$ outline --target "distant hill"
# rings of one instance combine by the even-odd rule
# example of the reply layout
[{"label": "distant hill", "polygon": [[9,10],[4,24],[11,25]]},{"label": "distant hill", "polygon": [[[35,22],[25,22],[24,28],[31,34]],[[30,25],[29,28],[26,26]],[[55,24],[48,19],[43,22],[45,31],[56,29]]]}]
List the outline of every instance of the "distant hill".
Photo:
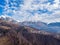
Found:
[{"label": "distant hill", "polygon": [[48,24],[48,27],[54,30],[56,30],[57,33],[60,33],[60,22],[56,22]]},{"label": "distant hill", "polygon": [[47,28],[47,24],[39,21],[37,22],[32,22],[28,21],[30,22],[27,21],[25,22],[20,22],[20,25],[27,26],[38,29],[43,29]]},{"label": "distant hill", "polygon": [[[60,34],[53,33],[44,31],[45,30],[38,30],[38,29],[27,26],[21,26],[20,23],[15,23],[17,24],[10,22],[12,21],[0,20],[0,45],[60,45]],[[44,23],[44,25],[45,25],[45,24]],[[41,26],[41,25],[40,24],[40,26]]]},{"label": "distant hill", "polygon": [[59,26],[60,28],[60,22],[56,22],[48,24],[48,26]]},{"label": "distant hill", "polygon": [[59,25],[60,23],[55,23],[57,24],[53,23],[47,24],[43,22],[37,21],[39,22],[29,22],[25,21],[27,22],[20,22],[20,25],[27,26],[38,29],[38,30],[42,30],[55,33],[60,33],[60,29]]}]

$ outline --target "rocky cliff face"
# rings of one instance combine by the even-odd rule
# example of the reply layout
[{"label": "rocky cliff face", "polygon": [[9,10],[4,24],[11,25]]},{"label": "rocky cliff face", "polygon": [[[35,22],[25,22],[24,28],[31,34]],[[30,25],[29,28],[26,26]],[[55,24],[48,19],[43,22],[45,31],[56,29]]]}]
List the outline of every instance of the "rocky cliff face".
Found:
[{"label": "rocky cliff face", "polygon": [[0,20],[0,45],[60,45],[60,34],[56,34],[43,31],[40,31],[36,29],[30,27],[24,26],[20,26],[18,23],[14,24],[14,23],[2,20]]}]

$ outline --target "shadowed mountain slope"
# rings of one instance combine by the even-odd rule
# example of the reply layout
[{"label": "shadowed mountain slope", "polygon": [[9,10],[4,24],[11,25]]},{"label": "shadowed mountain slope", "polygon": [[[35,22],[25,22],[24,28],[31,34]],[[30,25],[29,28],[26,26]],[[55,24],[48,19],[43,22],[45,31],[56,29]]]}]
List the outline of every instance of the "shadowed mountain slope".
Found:
[{"label": "shadowed mountain slope", "polygon": [[20,26],[19,23],[15,23],[17,24],[7,21],[3,20],[0,20],[0,45],[60,45],[60,34],[56,34],[48,32],[42,31],[41,29],[41,31],[34,28],[33,28],[26,26]]}]

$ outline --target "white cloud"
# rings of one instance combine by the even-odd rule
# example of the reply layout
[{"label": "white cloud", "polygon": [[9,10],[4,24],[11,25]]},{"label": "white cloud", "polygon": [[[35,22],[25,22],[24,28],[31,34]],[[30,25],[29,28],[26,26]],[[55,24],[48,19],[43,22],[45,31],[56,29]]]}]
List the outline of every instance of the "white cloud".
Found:
[{"label": "white cloud", "polygon": [[[54,1],[55,3],[51,5],[50,4],[49,2],[45,4],[44,2],[49,1],[47,0],[24,0],[24,4],[20,4],[20,7],[17,7],[13,6],[13,5],[17,5],[17,3],[13,2],[15,3],[11,3],[12,5],[11,7],[10,8],[8,3],[10,2],[7,0],[6,1],[6,5],[3,13],[6,15],[8,15],[8,13],[12,13],[13,15],[11,17],[17,20],[22,21],[40,21],[49,23],[52,22],[59,22],[60,20],[59,21],[60,17],[60,13],[58,12],[60,12],[60,8],[58,7],[60,7],[60,3],[59,0],[56,0]],[[44,13],[38,14],[37,11],[38,10],[40,9],[42,10],[46,9],[51,12],[54,12],[52,14]],[[34,12],[34,15],[30,13],[31,12]],[[11,9],[14,8],[14,10]],[[28,12],[29,10],[30,12]],[[28,10],[28,11],[27,12],[27,10]]]}]

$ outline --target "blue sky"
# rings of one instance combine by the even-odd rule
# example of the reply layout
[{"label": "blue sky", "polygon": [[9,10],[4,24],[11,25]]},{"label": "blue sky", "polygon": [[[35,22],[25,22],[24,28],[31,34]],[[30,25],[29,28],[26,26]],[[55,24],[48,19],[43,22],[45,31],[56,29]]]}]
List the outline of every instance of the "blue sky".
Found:
[{"label": "blue sky", "polygon": [[20,22],[25,21],[40,21],[48,23],[53,22],[60,22],[60,1],[58,0],[0,0],[0,16],[9,16],[18,21],[22,21]]}]

